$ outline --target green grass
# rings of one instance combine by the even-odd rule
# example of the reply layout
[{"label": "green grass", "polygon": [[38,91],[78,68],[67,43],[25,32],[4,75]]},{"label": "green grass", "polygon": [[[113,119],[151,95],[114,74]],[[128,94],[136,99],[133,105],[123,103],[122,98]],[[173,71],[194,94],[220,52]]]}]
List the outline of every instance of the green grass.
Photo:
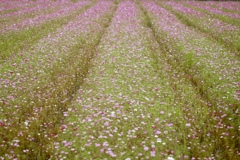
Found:
[{"label": "green grass", "polygon": [[159,4],[166,9],[170,11],[175,14],[178,18],[182,22],[188,26],[199,30],[200,31],[209,35],[209,38],[213,38],[216,41],[220,43],[233,52],[238,58],[240,55],[240,41],[237,35],[240,34],[240,33],[232,34],[234,33],[228,32],[219,33],[219,31],[212,28],[211,27],[209,28],[206,26],[202,25],[202,21],[194,18],[195,17],[191,17],[191,15],[185,15],[175,10],[170,6],[164,5],[163,3]]},{"label": "green grass", "polygon": [[227,12],[240,14],[240,11],[231,10],[226,8],[223,8],[223,11]]},{"label": "green grass", "polygon": [[47,22],[39,26],[21,30],[17,31],[12,31],[5,33],[0,36],[0,42],[1,40],[0,47],[0,52],[1,54],[0,59],[0,63],[4,63],[6,61],[10,58],[15,56],[19,52],[25,50],[27,50],[36,43],[42,38],[46,36],[50,33],[55,31],[59,28],[66,24],[77,15],[79,14],[89,7],[90,6],[86,6],[81,9],[82,10],[73,11],[73,13],[62,18],[58,18]]},{"label": "green grass", "polygon": [[[176,73],[178,75],[178,79],[182,79],[183,82],[187,83],[193,87],[193,92],[197,94],[198,97],[193,98],[195,102],[198,98],[202,102],[206,102],[201,105],[192,103],[193,111],[187,112],[183,114],[190,114],[195,115],[196,121],[202,121],[202,123],[197,123],[195,129],[200,129],[205,133],[214,130],[214,126],[218,123],[217,119],[213,120],[211,113],[219,109],[219,105],[228,106],[236,109],[239,103],[233,96],[228,97],[230,92],[232,96],[235,92],[234,88],[230,88],[226,87],[219,91],[218,87],[226,85],[231,84],[231,81],[225,80],[226,81],[219,80],[218,75],[209,68],[208,69],[208,64],[204,64],[205,61],[200,59],[194,55],[192,51],[187,52],[189,46],[184,46],[184,44],[171,38],[165,33],[155,25],[153,24],[147,26],[152,26],[152,30],[154,31],[156,39],[161,46],[161,50],[166,52],[160,56],[174,68],[170,73]],[[225,152],[227,144],[231,144],[232,149],[236,152],[236,148],[238,148],[239,140],[234,140],[229,138],[222,140],[217,137],[221,137],[221,131],[216,131],[213,135],[217,141],[208,150],[208,154],[204,155],[204,154],[198,152],[196,146],[191,146],[196,149],[191,150],[190,155],[199,157],[203,157],[211,153],[211,152],[215,154],[217,149],[219,151],[219,155],[223,158],[227,158],[232,159],[237,158],[230,153]],[[236,120],[232,121],[228,121],[226,118],[224,122],[228,125],[234,126],[235,130],[230,131],[232,135],[238,135],[240,131],[237,131],[239,120],[237,120],[236,114],[232,114],[232,111],[230,111],[226,114]],[[199,136],[199,141],[194,142],[189,139],[185,139],[186,143],[191,142],[191,144],[197,143],[201,146],[209,142],[209,137],[203,136],[204,134]],[[211,41],[206,40],[205,44],[201,42],[198,44],[205,46],[213,45]],[[149,23],[149,19],[154,20],[156,17],[149,13],[146,15]],[[225,57],[221,57],[216,63],[223,64],[228,62],[224,62]],[[190,38],[188,42],[190,44],[196,40]],[[177,84],[175,90],[180,90],[180,84]],[[234,74],[230,76],[236,77],[235,81],[240,74]],[[200,108],[199,115],[197,115],[195,110]],[[207,59],[214,61],[211,57],[206,55]],[[210,128],[205,128],[206,124],[208,124]],[[220,101],[221,97],[225,97],[225,100],[221,100]],[[197,64],[203,62],[201,67]],[[210,107],[206,104],[211,104],[211,107]],[[225,67],[230,69],[228,65]],[[193,46],[197,44],[192,43]],[[169,83],[175,83],[170,81]],[[147,13],[145,9],[145,14]],[[200,36],[197,37],[200,39]]]},{"label": "green grass", "polygon": [[[71,99],[82,83],[85,76],[86,76],[91,65],[91,60],[96,52],[96,46],[98,44],[102,34],[104,34],[104,28],[100,28],[100,31],[93,28],[85,35],[78,35],[74,40],[76,45],[72,45],[68,51],[58,57],[60,60],[55,61],[52,65],[44,69],[44,73],[32,73],[31,76],[38,75],[38,80],[34,83],[29,81],[21,84],[25,91],[19,91],[14,93],[20,97],[16,97],[15,102],[6,105],[1,111],[2,112],[1,119],[7,119],[10,124],[16,126],[10,130],[5,130],[1,128],[1,131],[4,135],[1,140],[5,147],[1,149],[0,155],[9,153],[9,148],[13,147],[4,141],[13,141],[17,136],[20,142],[20,147],[14,147],[14,151],[19,159],[28,159],[31,157],[36,157],[36,159],[49,159],[53,153],[52,152],[48,145],[55,140],[54,136],[59,132],[58,128],[62,121],[63,117],[63,112],[67,110],[67,106],[71,103]],[[113,10],[110,12],[103,15],[94,23],[98,23],[102,27],[106,27],[109,22]],[[15,112],[18,116],[11,120],[9,116],[11,105],[17,105]],[[29,149],[28,153],[24,154],[23,149]],[[30,83],[32,88],[25,88],[24,85],[27,87]],[[35,112],[41,108],[40,114]],[[9,89],[6,94],[13,92]],[[22,136],[18,136],[20,130]],[[46,50],[44,54],[49,54]],[[36,108],[37,105],[40,108]],[[34,139],[33,141],[29,139]]]},{"label": "green grass", "polygon": [[[235,13],[240,14],[240,11],[228,9],[223,7],[223,8],[220,9],[226,12],[233,13]],[[210,7],[217,8],[219,9],[219,7],[214,5],[210,5],[212,6]]]},{"label": "green grass", "polygon": [[[183,40],[176,39],[159,27],[156,22],[162,19],[165,15],[155,15],[144,7],[140,1],[126,2],[116,0],[108,10],[104,13],[97,9],[91,10],[101,17],[91,19],[91,15],[84,16],[80,19],[73,19],[77,14],[81,13],[84,9],[66,17],[53,20],[37,27],[9,33],[4,37],[0,37],[2,48],[9,52],[1,61],[0,72],[1,77],[0,94],[0,158],[11,159],[107,159],[168,159],[172,158],[177,159],[208,159],[213,158],[234,160],[238,158],[237,152],[240,145],[238,109],[239,103],[233,96],[238,88],[240,75],[237,71],[240,65],[236,55],[232,54],[229,48],[220,43],[208,33],[196,28],[197,23],[170,9],[169,16],[173,13],[177,15],[176,22],[183,26],[180,31],[176,25],[175,32],[185,35]],[[117,156],[115,157],[106,151],[111,149]],[[155,157],[150,153],[156,152]],[[170,25],[166,18],[166,25]],[[123,7],[120,11],[118,7]],[[196,45],[199,50],[195,50]],[[67,27],[67,23],[71,24]]]},{"label": "green grass", "polygon": [[[122,30],[117,28],[115,32],[109,32],[103,39],[99,46],[99,54],[93,62],[93,66],[88,76],[80,89],[68,111],[69,115],[66,118],[63,124],[68,126],[59,136],[59,140],[53,146],[57,155],[56,158],[78,159],[82,157],[100,159],[107,158],[114,159],[108,155],[100,152],[100,148],[93,146],[96,144],[103,144],[105,140],[117,155],[124,159],[129,158],[141,158],[137,153],[143,153],[142,158],[150,157],[153,159],[163,159],[172,155],[176,157],[183,155],[189,155],[194,156],[199,153],[198,146],[194,146],[194,143],[200,143],[201,139],[191,141],[188,136],[195,133],[186,126],[190,117],[187,113],[197,112],[198,116],[194,118],[198,123],[191,124],[202,131],[194,135],[203,139],[202,133],[209,131],[204,128],[204,118],[208,111],[208,106],[195,91],[194,87],[182,72],[168,64],[164,54],[168,54],[156,41],[156,33],[151,31],[148,27],[151,26],[151,21],[139,9],[137,18],[141,20],[140,25],[135,29],[139,32],[130,37],[128,32],[124,33],[124,27],[129,25],[120,23]],[[151,142],[155,144],[155,149],[157,153],[163,153],[162,155],[158,154],[156,158],[151,156],[149,151],[143,151],[143,146],[149,146],[151,149]],[[161,142],[157,143],[154,133],[157,129],[167,134],[161,136]],[[116,103],[122,106],[121,113],[114,118],[110,116],[112,112],[117,113]],[[119,129],[116,133],[112,131],[114,127],[107,127],[104,122],[109,122],[100,118],[108,117],[110,125]],[[114,49],[108,47],[114,37],[121,37],[115,43]],[[103,139],[97,137],[101,135],[108,137],[107,133],[115,135],[111,138]],[[65,147],[62,141],[72,142],[71,146]],[[211,151],[201,152],[201,156],[205,156],[210,155]],[[93,116],[100,112],[104,112],[103,116]],[[88,116],[93,118],[90,122],[85,122]],[[141,48],[141,50],[132,52],[133,48]],[[207,138],[204,138],[204,145],[209,143]],[[131,132],[136,126],[138,130]],[[138,39],[137,44],[132,40]],[[164,111],[163,115],[159,115],[161,111]],[[174,124],[168,128],[167,124]],[[132,136],[137,138],[130,138],[126,135]],[[91,146],[84,146],[90,142]],[[196,101],[187,101],[192,98]],[[110,24],[109,31],[113,29]],[[134,90],[129,89],[130,85]],[[135,70],[135,75],[131,72]],[[91,106],[86,109],[85,106]],[[153,120],[159,119],[157,122]],[[104,74],[100,75],[101,71]],[[156,86],[159,89],[155,90]],[[188,147],[192,148],[190,151]],[[63,152],[67,153],[65,156]]]},{"label": "green grass", "polygon": [[[29,12],[22,13],[20,12],[18,16],[18,14],[16,15],[5,17],[0,19],[1,28],[6,28],[10,26],[18,23],[23,21],[27,19],[34,18],[40,15],[49,14],[50,14],[62,8],[68,6],[66,5],[70,5],[66,3],[66,4],[62,6],[52,7],[54,6],[50,6],[40,9],[42,10],[37,10]],[[33,8],[35,7],[37,6],[33,6]]]},{"label": "green grass", "polygon": [[9,13],[15,12],[19,10],[18,8],[14,8],[12,9],[11,9],[0,11],[0,15],[3,15]]},{"label": "green grass", "polygon": [[233,18],[226,16],[212,13],[206,10],[193,6],[187,4],[183,4],[184,6],[194,9],[194,10],[202,12],[211,16],[213,17],[211,18],[216,18],[223,21],[224,22],[231,24],[231,25],[240,26],[240,20],[236,18]]}]

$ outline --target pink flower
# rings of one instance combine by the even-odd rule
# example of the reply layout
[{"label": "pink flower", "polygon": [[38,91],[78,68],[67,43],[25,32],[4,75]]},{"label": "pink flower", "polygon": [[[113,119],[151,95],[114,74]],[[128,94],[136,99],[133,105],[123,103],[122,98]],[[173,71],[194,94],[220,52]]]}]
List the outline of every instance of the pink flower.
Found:
[{"label": "pink flower", "polygon": [[105,148],[102,148],[100,151],[102,154],[105,150]]},{"label": "pink flower", "polygon": [[96,147],[100,147],[102,145],[98,143],[95,144]]},{"label": "pink flower", "polygon": [[116,157],[116,153],[115,155],[112,151],[109,151],[109,155],[112,157]]},{"label": "pink flower", "polygon": [[88,143],[86,144],[84,145],[86,146],[90,146],[92,144]]},{"label": "pink flower", "polygon": [[104,142],[103,145],[104,146],[108,146],[108,142]]},{"label": "pink flower", "polygon": [[186,124],[187,128],[188,127],[192,125],[189,123]]},{"label": "pink flower", "polygon": [[68,112],[63,112],[64,115],[62,116],[66,116],[64,117],[68,116]]},{"label": "pink flower", "polygon": [[166,126],[172,127],[174,125],[171,123],[165,125],[168,125]]},{"label": "pink flower", "polygon": [[104,125],[105,126],[109,126],[109,122],[105,122]]},{"label": "pink flower", "polygon": [[4,122],[0,120],[0,126],[4,127],[6,125],[5,122]]},{"label": "pink flower", "polygon": [[147,151],[149,150],[149,147],[145,146],[144,145],[144,150]]},{"label": "pink flower", "polygon": [[62,125],[61,130],[65,130],[67,127],[67,125]]},{"label": "pink flower", "polygon": [[149,153],[151,153],[151,157],[155,157],[156,155],[156,154],[155,150],[153,150]]}]

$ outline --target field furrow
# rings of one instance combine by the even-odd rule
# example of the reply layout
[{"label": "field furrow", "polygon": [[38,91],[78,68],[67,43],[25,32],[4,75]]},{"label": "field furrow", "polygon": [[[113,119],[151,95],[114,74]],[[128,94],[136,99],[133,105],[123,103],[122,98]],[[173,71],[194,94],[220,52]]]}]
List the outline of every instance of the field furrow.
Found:
[{"label": "field furrow", "polygon": [[[101,36],[108,24],[115,5],[111,2],[105,1],[98,1],[95,5],[78,16],[61,29],[58,30],[58,33],[42,40],[35,45],[34,49],[23,54],[17,63],[22,65],[15,65],[11,72],[7,71],[1,70],[1,86],[3,86],[0,91],[2,96],[1,100],[3,104],[1,108],[1,124],[4,123],[4,127],[1,127],[0,133],[2,134],[1,141],[1,154],[6,158],[14,158],[27,159],[32,156],[36,156],[40,159],[50,157],[51,151],[48,146],[50,142],[54,139],[58,131],[58,125],[61,124],[62,117],[62,113],[66,108],[73,95],[81,84],[90,66],[90,61],[95,52],[95,47],[99,42]],[[14,105],[14,112],[11,114],[11,109]],[[10,147],[12,151],[10,152]]]}]

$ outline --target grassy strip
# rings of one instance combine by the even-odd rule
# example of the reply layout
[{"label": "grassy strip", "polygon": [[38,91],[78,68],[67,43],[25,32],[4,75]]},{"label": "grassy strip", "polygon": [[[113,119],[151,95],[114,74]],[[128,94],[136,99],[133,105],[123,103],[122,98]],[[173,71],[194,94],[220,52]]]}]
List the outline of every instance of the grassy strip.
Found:
[{"label": "grassy strip", "polygon": [[5,15],[3,14],[11,13],[15,12],[19,10],[19,8],[15,8],[11,9],[0,11],[0,15]]},{"label": "grassy strip", "polygon": [[[230,4],[227,2],[224,3],[226,4],[222,3],[224,4],[213,2],[209,2],[209,4],[207,3],[204,4],[209,5],[214,8],[220,9],[226,12],[238,14],[240,14],[240,13],[239,9],[238,4]],[[231,6],[228,6],[229,5]]]},{"label": "grassy strip", "polygon": [[[51,67],[44,71],[46,72],[37,78],[40,78],[35,83],[31,83],[31,89],[26,93],[17,99],[14,100],[20,102],[17,108],[19,112],[17,114],[19,116],[12,119],[7,115],[10,111],[5,110],[3,113],[5,113],[7,120],[5,129],[1,130],[3,134],[1,155],[13,157],[17,157],[23,159],[28,159],[34,156],[38,159],[48,159],[52,153],[48,146],[55,137],[58,127],[63,117],[62,114],[71,100],[71,98],[88,72],[88,68],[90,67],[90,60],[95,52],[95,47],[99,42],[100,37],[109,22],[113,8],[96,19],[87,21],[95,21],[90,23],[90,25],[94,23],[96,24],[98,28],[94,27],[89,30],[86,37],[83,37],[80,33],[75,39],[75,45],[70,48],[61,61],[54,62]],[[18,146],[13,146],[11,142],[16,140],[17,139]],[[12,148],[15,154],[9,154],[9,148]],[[13,129],[10,128],[15,125],[17,126]]]},{"label": "grassy strip", "polygon": [[240,20],[236,18],[232,18],[225,15],[221,15],[212,13],[209,11],[202,9],[198,7],[192,6],[189,4],[184,4],[183,2],[183,6],[185,6],[193,9],[204,13],[209,15],[213,18],[216,18],[232,25],[234,25],[240,27]]},{"label": "grassy strip", "polygon": [[231,33],[230,31],[224,31],[224,33],[221,32],[210,26],[207,26],[202,24],[202,20],[199,20],[195,18],[190,15],[184,14],[179,12],[175,10],[170,6],[163,3],[159,3],[160,5],[173,13],[185,24],[188,26],[193,27],[196,29],[200,30],[201,32],[209,34],[210,36],[220,43],[233,52],[239,57],[240,55],[240,42],[239,38],[240,36],[237,36],[240,34],[239,32],[235,33]]},{"label": "grassy strip", "polygon": [[[226,12],[233,13],[240,14],[240,11],[233,10],[225,8],[222,8],[222,10]],[[218,7],[213,5],[213,7],[219,8]]]},{"label": "grassy strip", "polygon": [[19,52],[23,50],[27,50],[39,40],[46,36],[50,33],[55,31],[62,26],[66,24],[77,15],[84,11],[86,9],[90,7],[90,5],[88,5],[82,8],[83,9],[72,11],[74,12],[62,18],[58,18],[47,22],[41,25],[36,27],[32,27],[25,30],[22,30],[15,32],[14,31],[5,33],[0,36],[0,54],[1,52],[0,60],[0,64],[5,62],[10,58],[15,56],[17,52]]},{"label": "grassy strip", "polygon": [[33,7],[36,6],[36,3],[29,2],[25,3],[27,2],[23,2],[13,3],[15,2],[11,3],[12,2],[8,3],[3,2],[3,3],[0,4],[1,9],[0,14],[0,15],[3,14],[17,11],[22,10],[29,7]]},{"label": "grassy strip", "polygon": [[[199,137],[200,141],[199,140],[200,147],[198,150],[191,150],[190,156],[204,157],[208,155],[214,154],[216,156],[220,156],[223,158],[227,158],[227,157],[231,159],[235,157],[233,152],[237,152],[236,148],[238,148],[239,144],[239,140],[234,139],[230,136],[222,140],[222,133],[227,132],[233,136],[239,134],[238,128],[239,122],[237,119],[237,114],[235,112],[239,103],[234,97],[228,94],[234,95],[234,86],[230,87],[232,82],[238,79],[235,73],[228,75],[234,77],[230,77],[229,81],[221,81],[216,73],[217,71],[213,71],[213,67],[212,69],[203,64],[199,67],[198,63],[200,64],[203,62],[208,63],[204,60],[204,56],[198,57],[192,51],[188,52],[190,46],[185,46],[174,37],[173,37],[157,26],[156,19],[157,17],[152,14],[154,13],[148,13],[149,17],[153,23],[149,26],[154,30],[156,38],[158,42],[166,54],[165,55],[166,61],[181,75],[185,76],[186,82],[190,83],[195,86],[198,93],[201,97],[212,106],[207,108],[208,112],[203,113],[202,117],[198,117],[194,111],[187,112],[188,116],[190,114],[194,115],[199,118],[201,118],[204,123],[200,124],[202,129],[206,132],[210,132],[212,135],[211,137],[205,136]],[[211,146],[207,154],[203,155],[199,153],[200,148],[211,141],[210,139],[214,139],[216,140]],[[232,126],[234,129],[225,128],[221,130],[218,130],[219,120],[227,126]],[[226,65],[226,68],[229,68],[229,72],[232,72],[230,68],[224,63],[228,63],[226,58],[222,57],[226,60],[216,62],[215,65],[219,63],[222,65]],[[225,116],[230,119],[223,118],[220,116],[224,115],[222,110],[225,106],[233,109],[225,112]],[[198,43],[205,46],[207,49],[207,45],[215,46],[211,42],[203,43],[199,41]],[[185,35],[185,37],[189,37],[188,43],[193,46],[197,45],[190,42],[193,41],[190,36]],[[208,61],[214,64],[212,61],[217,61],[210,56],[206,56],[210,61]],[[222,88],[227,85],[226,90],[224,91],[220,91],[216,88]],[[181,31],[182,34],[186,34],[187,29]],[[231,148],[227,151],[226,145]],[[198,34],[198,39],[203,39]],[[192,106],[197,110],[198,106]],[[177,29],[174,33],[178,34]],[[198,132],[197,130],[194,131]]]},{"label": "grassy strip", "polygon": [[[53,7],[54,3],[52,1],[51,3],[53,4],[43,7],[42,5],[41,10],[39,6],[37,10],[30,11],[29,12],[21,13],[21,12],[17,14],[8,16],[3,15],[3,18],[0,19],[0,26],[1,28],[5,28],[23,21],[27,19],[36,17],[40,15],[49,14],[54,12],[64,7],[66,7],[70,4],[68,3],[67,3],[61,6]],[[32,8],[35,8],[37,8],[36,6]],[[33,9],[31,8],[29,10]],[[43,5],[45,4],[41,4]]]},{"label": "grassy strip", "polygon": [[[215,9],[230,13],[239,14],[240,14],[240,11],[238,11],[238,4],[230,4],[231,2],[230,3],[226,2],[224,3],[226,4],[222,4],[218,2],[214,1],[210,2],[209,1],[207,2],[195,2],[200,4],[203,5],[208,6],[212,8],[217,8]],[[188,2],[190,3],[186,2],[191,5],[192,2]],[[184,3],[186,3],[185,1]]]}]

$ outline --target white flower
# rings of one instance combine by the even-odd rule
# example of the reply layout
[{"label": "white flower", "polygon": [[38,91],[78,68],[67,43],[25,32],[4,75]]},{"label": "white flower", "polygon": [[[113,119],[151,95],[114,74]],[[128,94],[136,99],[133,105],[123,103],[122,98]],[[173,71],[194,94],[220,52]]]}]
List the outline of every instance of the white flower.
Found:
[{"label": "white flower", "polygon": [[192,125],[189,123],[187,123],[186,126],[188,126],[188,127]]},{"label": "white flower", "polygon": [[27,126],[28,126],[28,122],[26,121],[23,123]]},{"label": "white flower", "polygon": [[115,112],[111,112],[111,117],[115,117]]},{"label": "white flower", "polygon": [[167,160],[174,160],[174,158],[170,156],[171,157],[167,157]]}]

